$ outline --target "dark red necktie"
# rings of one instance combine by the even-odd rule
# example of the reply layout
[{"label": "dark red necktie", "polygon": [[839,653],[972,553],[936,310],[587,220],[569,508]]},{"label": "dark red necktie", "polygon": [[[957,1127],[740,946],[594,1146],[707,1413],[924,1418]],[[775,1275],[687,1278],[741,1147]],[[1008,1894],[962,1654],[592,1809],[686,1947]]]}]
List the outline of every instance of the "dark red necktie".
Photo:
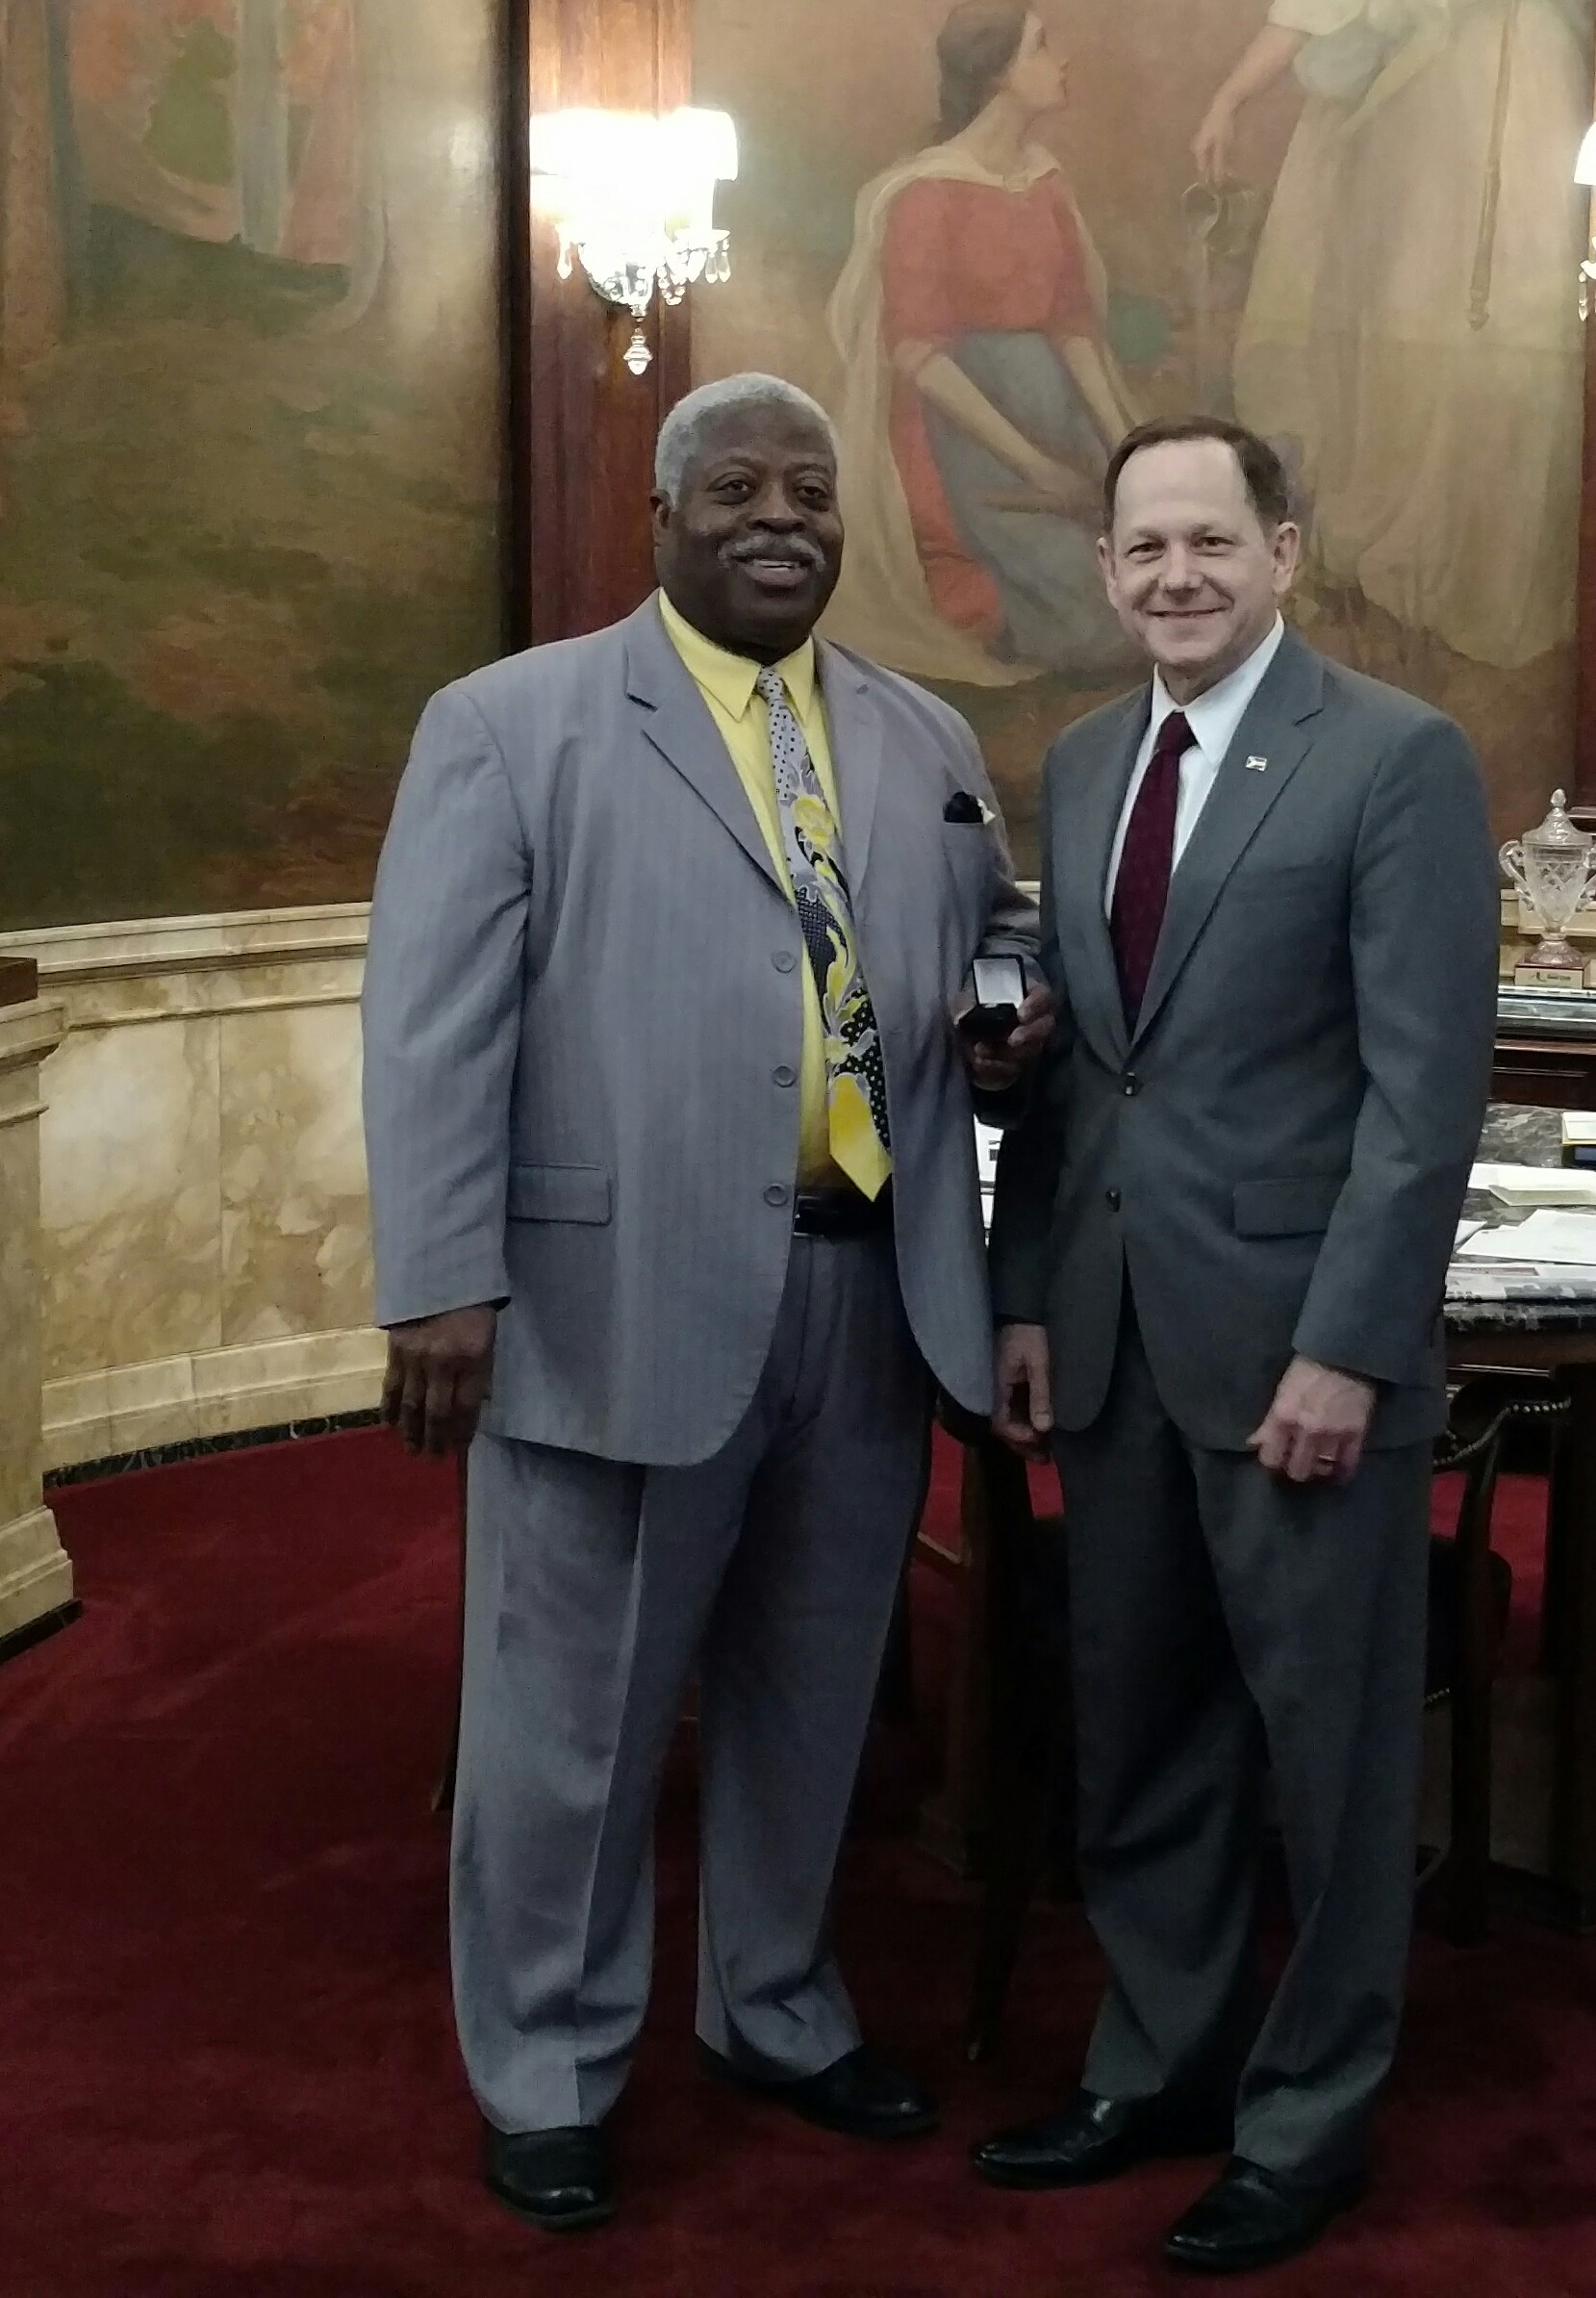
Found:
[{"label": "dark red necktie", "polygon": [[1185,716],[1177,710],[1163,720],[1128,821],[1111,904],[1110,926],[1127,1021],[1134,1026],[1145,993],[1166,908],[1173,867],[1181,756],[1194,741]]}]

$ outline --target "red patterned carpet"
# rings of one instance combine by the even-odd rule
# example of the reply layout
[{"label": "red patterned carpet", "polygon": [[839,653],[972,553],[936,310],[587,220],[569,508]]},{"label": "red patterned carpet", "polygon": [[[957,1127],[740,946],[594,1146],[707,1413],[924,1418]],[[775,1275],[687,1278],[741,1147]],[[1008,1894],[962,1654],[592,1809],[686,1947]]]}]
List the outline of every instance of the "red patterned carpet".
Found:
[{"label": "red patterned carpet", "polygon": [[[57,1495],[87,1609],[81,1624],[0,1672],[0,2291],[8,2298],[1132,2298],[1174,2287],[1157,2261],[1157,2234],[1203,2182],[1202,2166],[1164,2165],[1079,2197],[1002,2197],[966,2177],[964,2145],[990,2124],[1051,2100],[1076,2066],[1099,1977],[1093,1947],[1072,1909],[1044,1909],[1029,1941],[1005,2064],[971,2074],[957,2048],[973,1935],[972,1895],[917,1852],[906,1832],[925,1760],[905,1735],[883,1731],[874,1749],[841,1907],[846,1959],[877,2037],[943,2086],[949,2128],[937,2141],[886,2156],[833,2140],[699,2081],[689,2061],[693,1904],[691,1749],[675,1767],[663,1826],[657,2004],[620,2127],[627,2209],[611,2232],[560,2244],[520,2230],[478,2187],[474,2119],[455,2059],[445,1979],[443,1826],[426,1809],[449,1704],[455,1564],[448,1475],[411,1466],[381,1438],[360,1434],[184,1465]],[[1596,1947],[1502,1924],[1479,1953],[1420,1940],[1407,2050],[1384,2125],[1384,2171],[1376,2199],[1315,2255],[1249,2285],[1264,2298],[1582,2298],[1596,2294]],[[934,1583],[921,1590],[921,1663],[934,1676],[946,1647]],[[1528,1562],[1534,1489],[1507,1488],[1506,1517]]]}]

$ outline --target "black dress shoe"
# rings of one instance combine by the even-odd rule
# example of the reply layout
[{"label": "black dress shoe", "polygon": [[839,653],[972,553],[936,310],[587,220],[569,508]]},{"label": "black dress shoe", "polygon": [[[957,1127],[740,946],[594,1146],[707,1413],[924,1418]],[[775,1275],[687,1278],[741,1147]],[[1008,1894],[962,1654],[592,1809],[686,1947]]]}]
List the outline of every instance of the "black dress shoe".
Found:
[{"label": "black dress shoe", "polygon": [[1127,2101],[1107,2100],[1083,2089],[1061,2111],[999,2132],[973,2150],[972,2162],[979,2175],[993,2184],[1026,2190],[1085,2185],[1114,2178],[1141,2161],[1159,2158],[1224,2153],[1233,2144],[1233,2115],[1229,2108],[1177,2107],[1162,2098]]},{"label": "black dress shoe", "polygon": [[490,2191],[520,2218],[548,2232],[577,2232],[601,2226],[613,2218],[617,2206],[616,2184],[607,2138],[599,2127],[569,2127],[529,2133],[507,2133],[486,2127],[485,2176]]},{"label": "black dress shoe", "polygon": [[1221,2177],[1178,2222],[1167,2238],[1164,2254],[1172,2264],[1191,2270],[1216,2274],[1253,2270],[1281,2262],[1315,2243],[1335,2216],[1360,2201],[1367,2190],[1367,2175],[1361,2171],[1334,2182],[1312,2183],[1289,2179],[1235,2157]]},{"label": "black dress shoe", "polygon": [[939,2126],[935,2100],[911,2079],[888,2065],[864,2045],[818,2074],[798,2079],[775,2079],[750,2074],[703,2044],[698,2045],[702,2063],[713,2076],[787,2108],[818,2127],[848,2136],[880,2139],[905,2139],[928,2134]]}]

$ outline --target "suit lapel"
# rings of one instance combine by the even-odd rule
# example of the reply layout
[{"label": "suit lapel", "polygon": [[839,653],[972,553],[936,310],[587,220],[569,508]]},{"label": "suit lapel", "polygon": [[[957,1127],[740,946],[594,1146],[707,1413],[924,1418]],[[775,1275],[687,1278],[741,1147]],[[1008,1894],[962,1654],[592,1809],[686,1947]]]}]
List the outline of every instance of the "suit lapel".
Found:
[{"label": "suit lapel", "polygon": [[849,889],[856,909],[860,902],[868,865],[882,768],[883,735],[880,717],[864,676],[845,654],[822,641],[818,646],[818,666],[839,799],[842,837]]},{"label": "suit lapel", "polygon": [[1114,836],[1151,708],[1151,688],[1127,698],[1111,724],[1095,765],[1086,770],[1089,780],[1071,826],[1060,825],[1054,851],[1062,851],[1064,889],[1058,907],[1060,921],[1073,921],[1077,965],[1070,981],[1071,1001],[1078,1026],[1089,1033],[1095,1024],[1101,1048],[1116,1065],[1127,1053],[1128,1040],[1117,967],[1103,901]]},{"label": "suit lapel", "polygon": [[697,792],[778,891],[784,890],[740,776],[699,691],[666,632],[653,598],[628,619],[624,628],[628,694],[638,705],[644,735]]},{"label": "suit lapel", "polygon": [[[1157,1017],[1229,879],[1256,831],[1312,747],[1312,720],[1322,707],[1323,673],[1314,654],[1288,631],[1238,728],[1185,851],[1172,878],[1167,909],[1132,1041],[1139,1043]],[[1264,759],[1262,770],[1246,761]]]}]

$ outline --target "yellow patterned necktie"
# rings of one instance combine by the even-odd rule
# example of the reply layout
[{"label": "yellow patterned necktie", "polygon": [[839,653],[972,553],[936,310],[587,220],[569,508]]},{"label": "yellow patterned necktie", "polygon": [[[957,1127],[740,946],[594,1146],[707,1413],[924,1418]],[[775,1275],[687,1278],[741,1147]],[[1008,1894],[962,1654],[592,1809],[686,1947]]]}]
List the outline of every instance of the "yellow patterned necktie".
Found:
[{"label": "yellow patterned necktie", "polygon": [[892,1170],[883,1062],[874,1011],[861,968],[840,834],[798,722],[790,706],[779,672],[770,667],[755,681],[769,712],[771,749],[787,860],[803,937],[819,993],[823,1026],[830,1146],[834,1162],[869,1199],[877,1197]]}]

